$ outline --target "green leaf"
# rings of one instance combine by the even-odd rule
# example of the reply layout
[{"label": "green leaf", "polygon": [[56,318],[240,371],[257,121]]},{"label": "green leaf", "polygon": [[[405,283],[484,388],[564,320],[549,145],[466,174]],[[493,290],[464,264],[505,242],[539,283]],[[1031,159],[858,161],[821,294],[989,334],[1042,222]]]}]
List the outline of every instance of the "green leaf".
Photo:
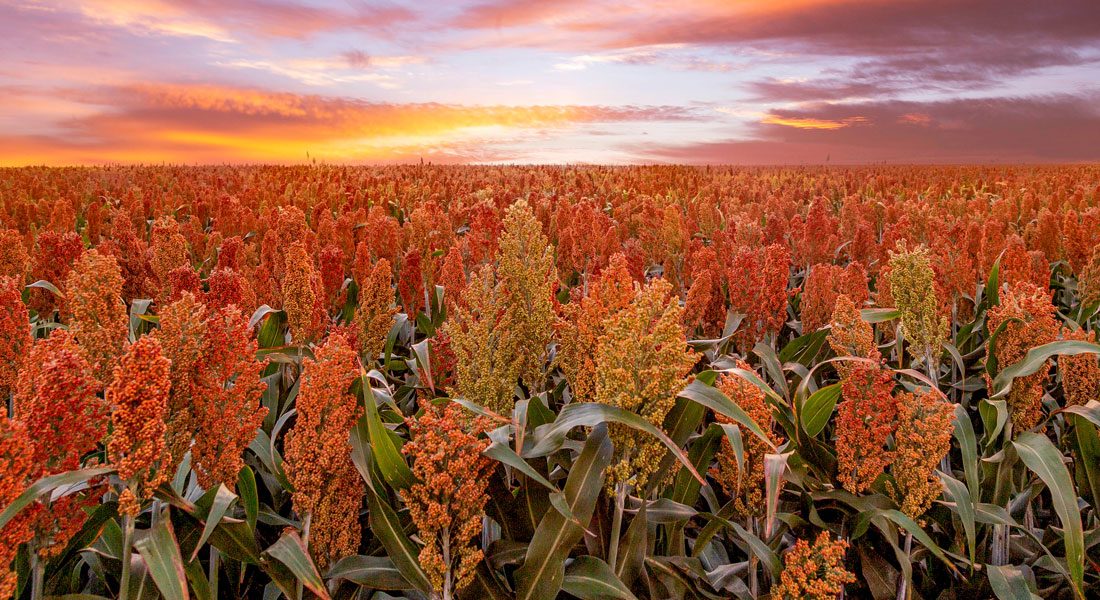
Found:
[{"label": "green leaf", "polygon": [[[706,513],[699,513],[702,517],[731,529],[748,545],[751,552],[769,572],[771,576],[778,577],[781,570],[781,563],[777,554],[760,538],[737,523],[717,515]],[[697,550],[696,555],[700,554]]]},{"label": "green leaf", "polygon": [[[1097,427],[1093,426],[1083,417],[1077,414],[1072,414],[1069,418],[1074,424],[1073,438],[1074,448],[1077,454],[1078,480],[1082,489],[1082,495],[1087,493],[1094,507],[1100,500],[1100,438]],[[1090,404],[1100,404],[1091,400]]]},{"label": "green leaf", "polygon": [[745,457],[743,440],[740,429],[737,425],[731,424],[718,424],[724,433],[734,453],[735,460],[738,468],[738,485],[740,485],[741,474],[745,472]]},{"label": "green leaf", "polygon": [[778,509],[778,499],[782,490],[783,476],[787,469],[787,461],[794,451],[780,454],[766,454],[764,461],[765,489],[766,518],[765,525],[765,534],[769,539],[774,530],[774,526]]},{"label": "green leaf", "polygon": [[16,515],[24,508],[41,496],[53,492],[56,488],[74,486],[95,478],[114,473],[117,470],[113,467],[97,467],[92,468],[70,471],[42,478],[30,486],[0,513],[0,531]]},{"label": "green leaf", "polygon": [[573,560],[566,569],[562,587],[563,591],[582,600],[638,600],[616,576],[612,570],[604,561],[592,556],[582,556]]},{"label": "green leaf", "polygon": [[954,408],[954,429],[953,434],[959,444],[962,457],[964,474],[969,492],[969,496],[975,500],[980,500],[980,485],[978,471],[977,444],[972,422],[965,408],[957,403]]},{"label": "green leaf", "polygon": [[1067,565],[1076,594],[1082,598],[1084,570],[1084,551],[1083,528],[1075,490],[1069,473],[1062,459],[1061,453],[1046,436],[1031,432],[1023,432],[1013,443],[1020,457],[1028,468],[1039,476],[1046,485],[1051,495],[1054,507],[1063,525]]},{"label": "green leaf", "polygon": [[162,596],[168,600],[185,600],[189,597],[184,567],[177,541],[172,530],[171,520],[165,513],[145,535],[134,543],[135,547],[144,560],[151,576]]},{"label": "green leaf", "polygon": [[781,571],[781,563],[777,554],[760,538],[732,520],[729,524],[740,538],[749,546],[750,550],[767,570],[773,579],[777,579]]},{"label": "green leaf", "polygon": [[239,494],[245,511],[247,523],[252,530],[256,530],[256,523],[259,511],[259,501],[257,485],[254,473],[248,465],[244,465],[239,473],[238,478],[237,489]]},{"label": "green leaf", "polygon": [[1064,409],[1060,412],[1076,415],[1090,422],[1100,429],[1100,401],[1095,400],[1091,400],[1084,405],[1071,406]]},{"label": "green leaf", "polygon": [[137,341],[142,327],[143,319],[152,303],[152,299],[136,299],[132,301],[129,314],[129,338],[132,343]]},{"label": "green leaf", "polygon": [[692,553],[693,558],[701,556],[713,536],[719,531],[721,527],[729,523],[728,519],[733,517],[736,510],[735,501],[731,500],[721,507],[717,514],[713,515],[706,513],[701,513],[701,515],[711,520],[699,531],[695,541]]},{"label": "green leaf", "polygon": [[[772,379],[780,394],[785,398],[789,396],[789,391],[784,373],[778,356],[773,348],[769,345],[763,342],[758,342],[753,349],[753,353],[760,357],[765,370]],[[714,382],[706,382],[711,386]]]},{"label": "green leaf", "polygon": [[395,512],[386,500],[368,486],[367,495],[369,514],[369,525],[372,533],[380,542],[395,565],[406,581],[419,591],[427,595],[431,594],[432,587],[419,563],[419,549],[405,533]]},{"label": "green leaf", "polygon": [[343,558],[332,567],[327,574],[327,580],[346,580],[368,589],[379,590],[400,591],[413,589],[389,557],[357,555]]},{"label": "green leaf", "polygon": [[[529,545],[523,566],[515,573],[517,585],[517,597],[521,600],[553,600],[561,589],[565,575],[564,561],[572,547],[582,538],[583,530],[556,510],[545,514],[539,523]],[[564,492],[570,511],[582,522],[590,520],[603,484],[603,471],[611,464],[613,449],[608,434],[606,425],[597,424],[586,441],[583,449],[571,468],[566,481]]]},{"label": "green leaf", "polygon": [[258,334],[258,342],[259,348],[275,348],[284,345],[285,339],[283,332],[284,325],[287,319],[285,311],[273,309],[264,304],[256,310],[250,319],[250,326],[254,326],[262,320],[263,321]]},{"label": "green leaf", "polygon": [[379,415],[376,396],[365,371],[361,369],[362,388],[364,393],[365,414],[361,418],[366,420],[371,446],[377,465],[387,482],[396,489],[404,489],[415,483],[415,478],[404,459],[397,444],[393,439],[393,434],[383,424]]},{"label": "green leaf", "polygon": [[897,319],[901,317],[901,311],[894,308],[869,308],[860,310],[862,320],[867,323],[871,324],[875,324],[892,320]]},{"label": "green leaf", "polygon": [[532,447],[523,451],[525,457],[545,456],[561,448],[569,431],[574,428],[583,426],[590,427],[609,422],[622,424],[647,433],[662,442],[693,475],[700,483],[706,483],[683,450],[665,433],[637,414],[612,406],[596,403],[582,402],[566,405],[553,423],[536,428],[533,437],[535,441]]},{"label": "green leaf", "polygon": [[798,358],[800,362],[808,362],[806,354],[810,354],[809,358],[815,356],[829,333],[828,329],[822,329],[815,332],[805,334],[789,342],[779,353],[779,360],[783,363],[789,362]]},{"label": "green leaf", "polygon": [[556,486],[547,480],[540,474],[528,463],[516,454],[508,445],[497,442],[493,442],[481,453],[485,456],[512,467],[521,472],[528,477],[545,487],[553,493],[559,492]]},{"label": "green leaf", "polygon": [[[705,471],[711,463],[715,453],[719,447],[723,429],[716,424],[712,424],[701,437],[692,443],[689,452],[689,456],[698,471]],[[665,496],[676,502],[693,506],[698,499],[701,485],[686,472],[681,471],[676,474],[673,486],[665,491]],[[739,429],[734,425],[726,425],[736,431],[739,436]]]},{"label": "green leaf", "polygon": [[978,308],[982,310],[999,305],[1000,269],[1001,259],[1003,255],[1003,251],[995,261],[991,269],[984,287],[985,296],[983,304]]},{"label": "green leaf", "polygon": [[941,560],[953,573],[957,573],[957,569],[950,561],[943,551],[919,525],[909,517],[903,513],[895,509],[887,510],[875,510],[873,514],[883,516],[892,521],[910,534],[935,556]]},{"label": "green leaf", "polygon": [[286,566],[295,577],[308,589],[323,600],[329,599],[329,595],[323,581],[302,540],[294,530],[286,533],[263,553],[265,558],[273,559]]},{"label": "green leaf", "polygon": [[[776,447],[769,437],[744,410],[731,400],[722,392],[718,388],[704,384],[697,380],[692,382],[681,391],[678,395],[703,405],[743,426],[773,449]],[[742,377],[772,397],[780,404],[785,404],[785,401],[753,373],[740,369],[731,369],[730,372]]]},{"label": "green leaf", "polygon": [[630,524],[621,540],[619,553],[616,563],[612,566],[619,579],[629,586],[633,586],[644,569],[645,559],[649,551],[651,533],[655,532],[656,524],[652,522],[647,513],[647,505],[643,504],[637,514],[630,520]]},{"label": "green leaf", "polygon": [[202,561],[191,561],[184,565],[186,577],[196,598],[200,600],[213,600],[213,596],[209,581],[206,574],[203,570]]},{"label": "green leaf", "polygon": [[64,294],[51,282],[44,280],[39,280],[25,286],[28,288],[36,288],[48,291],[58,298],[63,299],[65,298]]},{"label": "green leaf", "polygon": [[421,380],[426,384],[430,390],[435,391],[435,387],[430,358],[429,343],[429,339],[425,339],[411,346],[415,356]]},{"label": "green leaf", "polygon": [[[244,522],[224,516],[209,538],[209,543],[230,558],[249,564],[260,564],[260,552],[255,539],[254,530]],[[193,503],[176,494],[174,490],[166,485],[157,489],[156,497],[179,509],[190,518],[198,522],[207,521],[213,500],[213,494],[206,494]]]},{"label": "green leaf", "polygon": [[803,429],[809,437],[813,437],[822,431],[829,420],[834,410],[841,393],[841,383],[836,383],[819,389],[808,397],[803,405],[800,416]]},{"label": "green leaf", "polygon": [[237,500],[237,496],[228,490],[223,484],[219,484],[218,488],[213,491],[214,495],[209,513],[206,518],[206,523],[192,555],[188,561],[194,561],[203,545],[205,544],[226,513],[233,503]]},{"label": "green leaf", "polygon": [[[656,500],[646,502],[645,513],[650,523],[667,524],[681,522],[690,519],[699,513],[693,507],[667,498],[660,498]],[[635,508],[630,508],[625,511],[631,513],[642,513],[640,504]]]},{"label": "green leaf", "polygon": [[976,529],[974,504],[968,489],[962,482],[943,472],[937,472],[944,485],[946,493],[955,504],[957,514],[962,522],[967,542],[967,550],[969,559],[973,565],[976,554]]},{"label": "green leaf", "polygon": [[1053,356],[1072,356],[1082,354],[1100,354],[1100,345],[1078,340],[1059,340],[1030,349],[1022,360],[1001,370],[993,380],[993,393],[992,398],[998,398],[1007,394],[1011,389],[1012,381],[1016,378],[1033,374],[1048,365],[1047,361]]},{"label": "green leaf", "polygon": [[511,600],[515,597],[510,591],[504,588],[497,577],[483,561],[476,569],[471,585],[459,591],[457,596],[458,600]]},{"label": "green leaf", "polygon": [[1005,425],[1008,423],[1009,415],[1007,404],[1005,400],[993,400],[985,399],[980,402],[978,407],[983,423],[984,430],[983,435],[983,444],[986,449],[992,446],[1004,430]]},{"label": "green leaf", "polygon": [[1011,565],[986,565],[990,585],[999,600],[1038,600],[1038,596],[1031,591],[1032,586],[1025,575],[1022,567]]}]

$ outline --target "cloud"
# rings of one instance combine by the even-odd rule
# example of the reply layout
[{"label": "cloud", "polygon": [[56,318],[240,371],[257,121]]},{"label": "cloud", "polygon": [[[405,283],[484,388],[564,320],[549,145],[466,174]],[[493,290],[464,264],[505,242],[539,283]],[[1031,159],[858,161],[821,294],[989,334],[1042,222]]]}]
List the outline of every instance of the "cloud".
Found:
[{"label": "cloud", "polygon": [[[886,101],[870,103],[826,104],[807,109],[778,111],[750,127],[751,138],[671,145],[651,149],[643,154],[643,159],[669,162],[767,164],[898,162],[933,163],[972,162],[1071,162],[1100,160],[1100,112],[1097,95],[1082,97],[1062,94],[1042,96],[951,100],[936,102]],[[817,123],[843,123],[857,113],[862,117],[857,126],[825,127],[791,127],[790,122]]]},{"label": "cloud", "polygon": [[848,127],[852,125],[866,123],[868,118],[860,116],[854,116],[841,119],[827,119],[800,117],[786,117],[774,114],[767,114],[760,122],[771,125],[778,125],[800,129],[833,130]]},{"label": "cloud", "polygon": [[662,45],[631,48],[593,54],[584,54],[571,57],[567,60],[554,65],[555,69],[561,71],[573,71],[586,70],[589,66],[605,64],[644,65],[646,66],[659,65],[681,71],[687,70],[721,72],[734,71],[738,67],[730,62],[712,60],[681,51],[685,47],[681,44]]},{"label": "cloud", "polygon": [[72,2],[61,2],[57,0],[40,0],[23,8],[34,11],[79,15],[87,22],[157,35],[204,38],[220,42],[238,42],[242,33],[261,37],[303,39],[322,32],[345,30],[366,30],[381,32],[392,26],[415,19],[417,15],[409,9],[397,7],[371,7],[357,3],[350,7],[322,6],[289,0],[76,0]]},{"label": "cloud", "polygon": [[350,50],[343,52],[340,56],[346,66],[359,69],[376,68],[394,69],[412,65],[426,64],[428,60],[426,56],[406,55],[373,55],[361,50]]},{"label": "cloud", "polygon": [[360,69],[351,69],[345,62],[321,59],[295,59],[283,61],[237,59],[225,61],[219,61],[214,64],[232,68],[261,70],[292,79],[310,86],[330,86],[343,83],[370,82],[386,89],[395,89],[400,87],[394,76],[384,73],[364,72]]},{"label": "cloud", "polygon": [[631,62],[615,58],[636,48],[665,47],[707,48],[758,57],[760,61],[806,66],[807,60],[831,62],[830,71],[810,81],[786,82],[769,79],[750,84],[750,89],[763,101],[803,101],[898,96],[918,90],[929,92],[970,90],[977,86],[995,86],[1006,78],[1053,67],[1100,63],[1100,3],[1090,0],[1068,0],[1041,4],[1027,0],[790,0],[762,3],[726,2],[718,0],[682,0],[678,2],[548,2],[536,0],[503,0],[474,6],[459,15],[452,24],[478,32],[495,31],[495,36],[482,38],[487,43],[527,46],[577,53],[560,68],[580,69],[592,62]]},{"label": "cloud", "polygon": [[97,110],[63,122],[61,131],[53,135],[0,136],[0,162],[10,164],[33,162],[65,163],[141,160],[240,162],[291,162],[305,160],[306,154],[338,161],[385,161],[416,152],[436,152],[477,139],[491,147],[495,138],[517,134],[568,131],[582,124],[696,120],[701,118],[689,109],[663,106],[531,105],[525,106],[487,105],[474,106],[433,103],[379,103],[338,96],[305,95],[226,86],[168,84],[146,84],[61,91],[59,97]]}]

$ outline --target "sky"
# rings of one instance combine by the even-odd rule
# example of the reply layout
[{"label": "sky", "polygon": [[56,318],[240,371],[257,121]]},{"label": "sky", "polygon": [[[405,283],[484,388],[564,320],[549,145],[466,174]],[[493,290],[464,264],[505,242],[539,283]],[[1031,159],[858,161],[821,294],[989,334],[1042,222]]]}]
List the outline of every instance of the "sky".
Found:
[{"label": "sky", "polygon": [[779,164],[1080,162],[1100,160],[1100,3],[1096,0],[868,0],[776,0],[764,2],[729,0],[496,0],[399,3],[353,0],[0,0],[0,166],[126,163],[483,163],[602,163]]}]

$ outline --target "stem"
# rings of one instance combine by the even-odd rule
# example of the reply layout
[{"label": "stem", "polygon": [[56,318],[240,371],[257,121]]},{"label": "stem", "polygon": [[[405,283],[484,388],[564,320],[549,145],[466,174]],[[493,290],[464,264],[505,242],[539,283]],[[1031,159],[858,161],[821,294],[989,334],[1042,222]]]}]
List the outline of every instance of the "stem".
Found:
[{"label": "stem", "polygon": [[38,551],[37,544],[32,544],[30,548],[30,556],[32,575],[32,581],[31,596],[32,600],[39,600],[43,598],[44,586],[45,562],[39,555]]},{"label": "stem", "polygon": [[[926,361],[927,373],[935,389],[939,390],[939,384],[938,369],[934,366],[932,350],[930,347],[926,349]],[[951,474],[949,454],[945,454],[940,461],[940,470],[947,474]],[[954,369],[954,365],[951,369],[953,378]]]},{"label": "stem", "polygon": [[992,543],[990,561],[992,565],[1003,565],[1007,563],[1008,557],[1008,529],[1006,525],[997,524],[993,526]]},{"label": "stem", "polygon": [[[422,283],[425,306],[424,307],[424,311],[429,321],[431,320],[432,316],[431,306],[430,301],[430,294],[428,288],[428,284],[426,276],[422,274]],[[413,315],[414,319],[415,321],[415,315]]]},{"label": "stem", "polygon": [[[309,547],[309,537],[311,521],[311,513],[306,513],[303,521],[302,532],[302,537],[303,545],[308,555]],[[297,598],[303,598],[303,583],[299,578],[297,581]]]},{"label": "stem", "polygon": [[[909,590],[909,579],[899,574],[899,581],[897,593],[897,600],[908,600]],[[912,542],[913,537],[911,533],[907,533],[904,541],[905,560],[909,562],[909,557],[911,556]]]},{"label": "stem", "polygon": [[220,553],[216,547],[210,545],[209,552],[209,559],[208,576],[211,593],[211,598],[218,598],[218,582],[220,566]]},{"label": "stem", "polygon": [[[759,596],[758,563],[758,558],[750,552],[749,559],[749,587],[751,596],[755,598]],[[749,531],[755,534],[757,533],[756,518],[749,517],[746,524]]]},{"label": "stem", "polygon": [[451,564],[450,547],[449,541],[450,537],[450,533],[448,529],[442,537],[442,556],[445,567],[444,578],[442,593],[442,600],[451,600],[453,595],[452,591],[453,583],[453,569]]},{"label": "stem", "polygon": [[929,346],[926,350],[926,367],[928,376],[934,387],[937,389],[939,384],[938,377],[934,363],[933,352],[932,348]]},{"label": "stem", "polygon": [[625,500],[626,486],[625,482],[620,482],[616,487],[615,505],[614,509],[608,557],[608,564],[614,570],[617,559],[621,531]]},{"label": "stem", "polygon": [[129,594],[129,585],[131,566],[131,558],[133,547],[134,527],[135,529],[134,517],[128,514],[123,516],[123,541],[121,559],[122,564],[121,569],[120,581],[119,600],[128,600]]}]

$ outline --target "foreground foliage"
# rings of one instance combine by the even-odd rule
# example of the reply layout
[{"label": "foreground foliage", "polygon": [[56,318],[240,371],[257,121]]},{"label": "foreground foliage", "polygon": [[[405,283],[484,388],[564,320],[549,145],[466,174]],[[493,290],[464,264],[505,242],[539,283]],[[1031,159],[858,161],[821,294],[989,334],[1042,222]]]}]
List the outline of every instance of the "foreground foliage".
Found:
[{"label": "foreground foliage", "polygon": [[1100,299],[1100,169],[1093,167],[766,169],[499,167],[313,167],[129,167],[0,170],[0,384],[9,399],[0,418],[0,598],[80,597],[563,598],[1087,598],[1100,593],[1100,347],[1094,343]]}]

